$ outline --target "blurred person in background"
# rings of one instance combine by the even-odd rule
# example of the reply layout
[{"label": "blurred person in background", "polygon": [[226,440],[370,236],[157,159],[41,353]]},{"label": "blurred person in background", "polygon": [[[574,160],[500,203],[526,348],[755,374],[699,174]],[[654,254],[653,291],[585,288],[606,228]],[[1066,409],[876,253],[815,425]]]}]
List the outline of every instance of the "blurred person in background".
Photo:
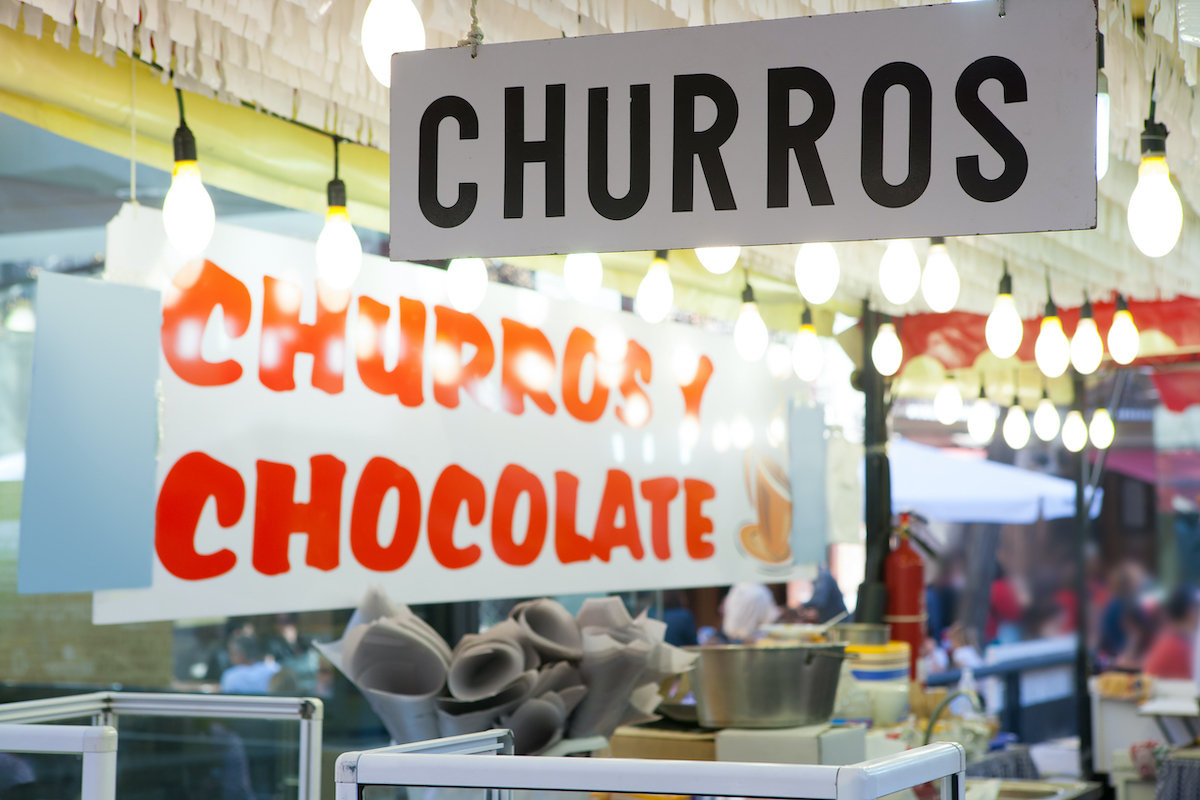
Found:
[{"label": "blurred person in background", "polygon": [[1023,605],[1019,594],[1012,580],[1007,576],[1003,567],[998,564],[996,577],[991,583],[989,609],[984,634],[985,643],[995,642],[1009,643],[1021,640],[1020,624],[1023,614]]},{"label": "blurred person in background", "polygon": [[1154,617],[1138,604],[1134,604],[1125,608],[1119,621],[1123,644],[1122,650],[1111,660],[1110,665],[1113,670],[1133,673],[1142,672],[1146,656],[1152,643],[1157,626]]},{"label": "blurred person in background", "polygon": [[780,614],[772,592],[765,585],[754,583],[741,583],[733,586],[728,593],[722,603],[722,622],[721,629],[715,636],[701,643],[719,644],[726,643],[736,644],[754,641],[761,626],[775,621]]},{"label": "blurred person in background", "polygon": [[928,636],[936,643],[941,642],[946,631],[956,618],[961,594],[966,582],[965,569],[965,561],[961,555],[955,554],[943,562],[934,581],[927,586],[926,593],[926,602],[928,618],[927,625]]},{"label": "blurred person in background", "polygon": [[691,610],[687,607],[686,598],[683,592],[679,590],[668,590],[663,592],[663,620],[667,626],[664,642],[679,647],[697,644],[697,630],[695,618]]},{"label": "blurred person in background", "polygon": [[814,582],[813,593],[811,598],[803,604],[803,608],[815,612],[813,622],[824,623],[847,611],[841,590],[826,564],[821,564],[819,570],[818,575]]},{"label": "blurred person in background", "polygon": [[1126,561],[1114,568],[1109,576],[1109,598],[1101,616],[1099,649],[1102,654],[1113,660],[1128,654],[1127,639],[1130,632],[1141,629],[1149,623],[1139,605],[1139,597],[1145,581],[1144,572],[1139,564],[1133,561]]},{"label": "blurred person in background", "polygon": [[1194,640],[1200,615],[1198,611],[1194,590],[1187,586],[1176,589],[1170,596],[1164,607],[1165,623],[1156,637],[1145,659],[1143,671],[1151,676],[1168,679],[1192,680]]},{"label": "blurred person in background", "polygon": [[280,665],[272,658],[265,658],[256,638],[242,635],[231,638],[228,645],[231,666],[222,673],[220,687],[221,693],[232,694],[266,694],[270,691],[271,678],[280,671]]}]

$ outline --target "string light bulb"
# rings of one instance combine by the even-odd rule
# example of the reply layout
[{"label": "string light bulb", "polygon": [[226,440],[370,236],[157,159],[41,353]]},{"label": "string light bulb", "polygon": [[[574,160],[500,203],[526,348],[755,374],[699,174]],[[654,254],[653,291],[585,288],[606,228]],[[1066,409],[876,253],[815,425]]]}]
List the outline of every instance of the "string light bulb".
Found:
[{"label": "string light bulb", "polygon": [[984,444],[990,441],[994,435],[996,422],[994,409],[987,397],[984,389],[981,384],[979,395],[968,414],[968,432],[972,439],[980,444]]},{"label": "string light bulb", "polygon": [[1180,197],[1171,182],[1166,158],[1165,143],[1168,133],[1166,126],[1154,120],[1154,102],[1152,98],[1150,114],[1141,137],[1142,160],[1138,172],[1139,178],[1128,205],[1127,220],[1130,234],[1139,250],[1148,257],[1155,258],[1167,255],[1174,247],[1182,231],[1183,213]]},{"label": "string light bulb", "polygon": [[174,248],[187,258],[195,257],[204,251],[210,242],[215,229],[215,211],[211,198],[203,184],[198,163],[196,142],[193,134],[186,124],[182,92],[177,87],[176,92],[179,114],[179,125],[174,135],[174,166],[171,185],[164,199],[163,208],[163,221],[168,239]]},{"label": "string light bulb", "polygon": [[1043,389],[1043,394],[1035,411],[1033,422],[1033,429],[1039,439],[1045,442],[1053,441],[1058,434],[1060,427],[1060,418],[1058,410],[1048,396],[1047,390]]},{"label": "string light bulb", "polygon": [[371,0],[364,15],[361,32],[361,40],[364,57],[372,74],[379,83],[390,88],[391,76],[391,58],[394,53],[424,50],[426,45],[426,34],[420,14],[412,0]]},{"label": "string light bulb", "polygon": [[740,255],[741,246],[729,246],[727,247],[703,247],[694,249],[695,254],[705,269],[714,274],[724,274],[729,272],[736,264]]},{"label": "string light bulb", "polygon": [[888,315],[884,323],[880,325],[871,351],[872,361],[877,371],[884,376],[893,376],[899,369],[903,359],[903,350],[897,335],[895,326]]},{"label": "string light bulb", "polygon": [[734,329],[734,339],[735,347],[742,358],[749,362],[758,362],[763,356],[767,348],[769,335],[765,324],[758,310],[753,291],[749,283],[748,274],[743,292],[743,304]]},{"label": "string light bulb", "polygon": [[1019,450],[1025,447],[1030,438],[1030,424],[1027,414],[1014,397],[1013,403],[1009,408],[1003,425],[1002,432],[1005,441],[1012,450]]},{"label": "string light bulb", "polygon": [[1107,336],[1108,348],[1115,362],[1122,365],[1126,365],[1130,363],[1137,357],[1140,344],[1140,335],[1129,311],[1126,298],[1118,293],[1116,300],[1116,309],[1113,321]]},{"label": "string light bulb", "polygon": [[673,288],[668,269],[668,251],[659,249],[639,286],[635,300],[635,306],[638,314],[647,322],[656,323],[665,319],[673,302]]},{"label": "string light bulb", "polygon": [[1088,436],[1093,446],[1101,450],[1109,448],[1113,443],[1115,436],[1115,428],[1113,420],[1108,410],[1104,408],[1099,408],[1094,413],[1088,429]]},{"label": "string light bulb", "polygon": [[799,331],[792,350],[792,366],[798,377],[802,380],[809,382],[816,380],[822,372],[824,364],[824,349],[815,330],[810,309],[806,307],[802,313]]},{"label": "string light bulb", "polygon": [[960,278],[948,252],[944,238],[937,237],[932,239],[924,271],[921,278],[921,290],[926,302],[935,313],[946,313],[953,310],[960,292]]},{"label": "string light bulb", "polygon": [[934,399],[934,409],[936,417],[942,424],[947,426],[957,423],[961,416],[963,405],[962,397],[952,378],[948,377],[938,391]]},{"label": "string light bulb", "polygon": [[603,266],[598,253],[575,253],[567,256],[564,263],[563,275],[565,287],[568,294],[578,302],[587,303],[593,299],[601,287],[603,276]]},{"label": "string light bulb", "polygon": [[338,177],[339,165],[339,138],[334,137],[334,179],[327,184],[328,207],[323,229],[317,240],[315,254],[319,278],[331,288],[342,290],[349,289],[356,280],[362,266],[362,249],[360,240],[352,225],[346,206],[346,186]]},{"label": "string light bulb", "polygon": [[1089,300],[1085,296],[1085,301],[1080,311],[1080,317],[1077,327],[1070,344],[1070,362],[1081,375],[1090,375],[1098,368],[1103,358],[1103,344],[1094,319],[1092,306]]},{"label": "string light bulb", "polygon": [[1063,331],[1056,306],[1052,300],[1048,300],[1046,304],[1040,332],[1035,345],[1035,360],[1042,373],[1049,378],[1056,378],[1062,375],[1070,362],[1070,345]]},{"label": "string light bulb", "polygon": [[1014,355],[1019,347],[1023,337],[1023,325],[1012,298],[1012,279],[1005,262],[1004,272],[1000,281],[998,292],[994,307],[985,324],[985,338],[990,350],[997,358],[1006,359]]},{"label": "string light bulb", "polygon": [[1084,448],[1088,439],[1088,429],[1080,411],[1074,409],[1068,412],[1062,426],[1062,441],[1065,448],[1072,453],[1078,453]]},{"label": "string light bulb", "polygon": [[915,295],[921,283],[921,270],[920,263],[910,240],[893,240],[888,246],[880,263],[878,277],[881,290],[888,301],[895,305],[906,305]]},{"label": "string light bulb", "polygon": [[822,305],[832,299],[840,279],[840,263],[836,252],[832,244],[825,242],[801,244],[794,265],[794,275],[797,286],[805,301],[811,305]]},{"label": "string light bulb", "polygon": [[471,313],[479,307],[486,296],[489,280],[487,267],[482,258],[458,258],[451,261],[447,269],[447,292],[451,305],[461,313]]}]

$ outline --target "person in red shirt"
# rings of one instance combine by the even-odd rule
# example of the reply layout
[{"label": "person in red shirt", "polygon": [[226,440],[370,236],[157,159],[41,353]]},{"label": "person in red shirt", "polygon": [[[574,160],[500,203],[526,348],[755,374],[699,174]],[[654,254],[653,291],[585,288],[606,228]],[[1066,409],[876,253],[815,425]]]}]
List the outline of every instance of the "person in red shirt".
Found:
[{"label": "person in red shirt", "polygon": [[1187,587],[1181,587],[1172,593],[1165,607],[1167,622],[1156,638],[1144,662],[1143,672],[1157,678],[1191,680],[1193,676],[1193,640],[1200,615],[1193,591]]},{"label": "person in red shirt", "polygon": [[1014,626],[1020,622],[1023,612],[1020,598],[1014,586],[1005,574],[1003,568],[998,566],[998,574],[991,584],[989,609],[984,632],[985,641],[989,643],[996,640],[1001,631],[1001,626]]}]

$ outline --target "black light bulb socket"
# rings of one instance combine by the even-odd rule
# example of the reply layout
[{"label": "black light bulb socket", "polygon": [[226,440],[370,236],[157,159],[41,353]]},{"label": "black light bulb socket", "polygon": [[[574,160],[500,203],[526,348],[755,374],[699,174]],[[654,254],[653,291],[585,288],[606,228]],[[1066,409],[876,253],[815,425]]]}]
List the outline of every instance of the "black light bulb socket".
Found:
[{"label": "black light bulb socket", "polygon": [[1056,304],[1054,303],[1052,299],[1048,299],[1044,308],[1044,317],[1058,317],[1058,312]]},{"label": "black light bulb socket", "polygon": [[930,242],[931,246],[938,245],[945,245],[945,237],[939,237],[931,237]]},{"label": "black light bulb socket", "polygon": [[1118,293],[1116,296],[1116,304],[1115,311],[1128,311],[1128,305],[1126,299],[1122,294]]},{"label": "black light bulb socket", "polygon": [[1104,69],[1105,65],[1105,38],[1103,33],[1097,32],[1097,69]]},{"label": "black light bulb socket", "polygon": [[986,400],[987,398],[986,393],[983,385],[981,383],[978,398]]},{"label": "black light bulb socket", "polygon": [[1141,157],[1166,157],[1165,141],[1168,135],[1168,130],[1164,123],[1158,122],[1148,119],[1145,123],[1145,127],[1141,137]]},{"label": "black light bulb socket", "polygon": [[197,160],[197,149],[194,136],[190,129],[185,124],[181,123],[174,135],[174,157],[176,162]]},{"label": "black light bulb socket", "polygon": [[998,292],[1001,295],[1012,295],[1012,278],[1006,269],[1000,281]]},{"label": "black light bulb socket", "polygon": [[749,283],[747,282],[742,293],[742,297],[743,303],[748,303],[755,302],[755,298],[753,290]]},{"label": "black light bulb socket", "polygon": [[801,316],[801,326],[813,326],[813,321],[811,309],[806,306],[803,310]]},{"label": "black light bulb socket", "polygon": [[656,250],[655,253],[654,260],[660,260],[664,262],[668,260],[669,250]]},{"label": "black light bulb socket", "polygon": [[327,188],[327,198],[329,207],[345,207],[346,203],[346,189],[345,184],[342,180],[335,178],[328,183]]},{"label": "black light bulb socket", "polygon": [[1080,319],[1089,319],[1093,318],[1093,309],[1089,299],[1085,297],[1085,301],[1080,310]]},{"label": "black light bulb socket", "polygon": [[1044,387],[1043,386],[1042,398],[1043,400],[1047,400],[1049,399],[1048,392],[1048,388]]}]

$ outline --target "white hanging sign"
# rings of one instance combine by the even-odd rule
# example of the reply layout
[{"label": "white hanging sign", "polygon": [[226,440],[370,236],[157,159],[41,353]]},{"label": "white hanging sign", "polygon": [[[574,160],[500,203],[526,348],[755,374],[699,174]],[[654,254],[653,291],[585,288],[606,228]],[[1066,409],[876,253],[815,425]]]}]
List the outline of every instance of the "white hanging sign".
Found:
[{"label": "white hanging sign", "polygon": [[408,260],[594,252],[1083,229],[1095,227],[1096,12],[1093,0],[1007,0],[1004,18],[996,1],[987,1],[481,46],[475,59],[467,47],[395,54],[391,87],[391,258]]},{"label": "white hanging sign", "polygon": [[108,279],[163,287],[160,426],[152,586],[95,592],[94,620],[103,623],[351,607],[374,582],[395,599],[412,603],[722,584],[745,580],[783,580],[809,574],[792,556],[785,394],[762,362],[748,364],[735,351],[732,338],[677,324],[650,325],[634,315],[560,302],[532,290],[490,283],[482,305],[469,315],[449,307],[445,271],[367,256],[352,292],[336,292],[317,283],[313,243],[220,224],[203,260],[173,265],[158,211],[126,208],[108,227]]}]

